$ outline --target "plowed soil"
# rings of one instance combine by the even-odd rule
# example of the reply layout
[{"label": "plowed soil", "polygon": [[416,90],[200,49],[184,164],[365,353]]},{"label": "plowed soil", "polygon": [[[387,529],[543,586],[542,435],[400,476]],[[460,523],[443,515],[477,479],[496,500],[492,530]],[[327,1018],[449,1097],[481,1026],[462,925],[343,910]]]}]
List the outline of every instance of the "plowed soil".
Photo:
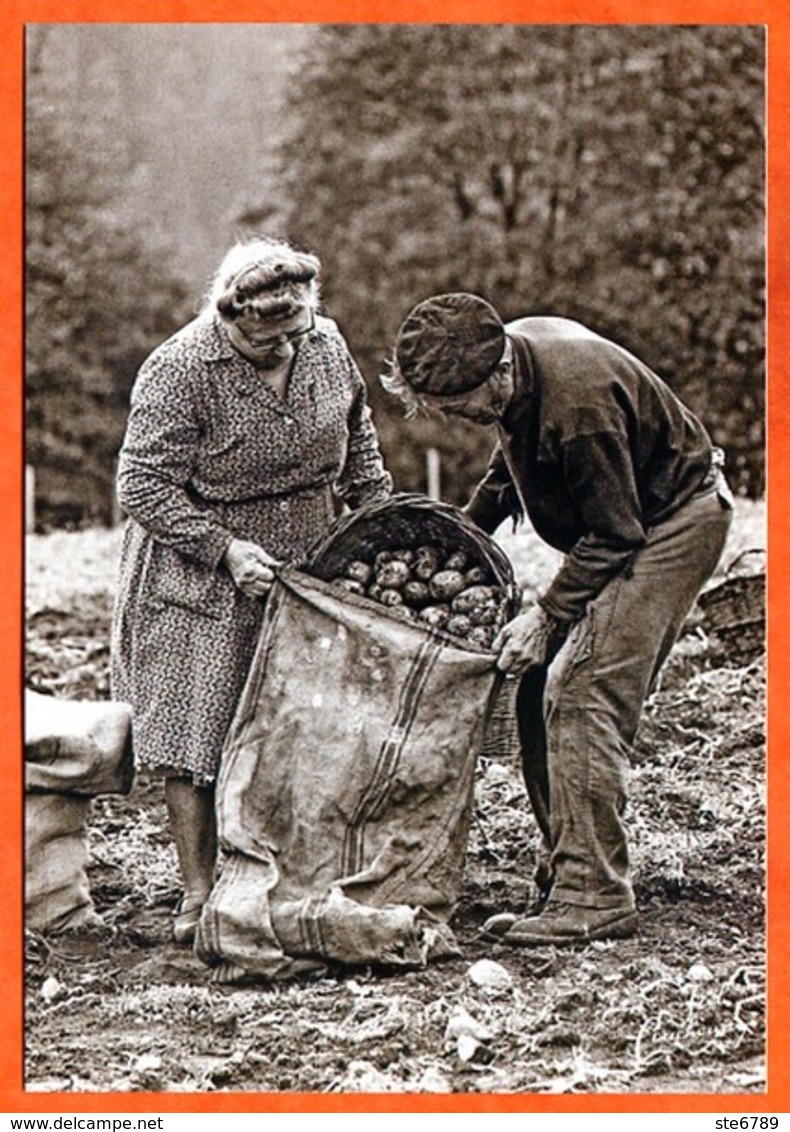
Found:
[{"label": "plowed soil", "polygon": [[[89,819],[90,886],[102,927],[63,934],[26,932],[25,1088],[40,1092],[475,1094],[759,1093],[765,1089],[765,678],[762,652],[739,655],[731,640],[725,648],[697,610],[668,662],[660,688],[649,701],[633,755],[628,822],[641,926],[636,938],[573,949],[519,950],[481,940],[479,927],[491,913],[525,909],[538,841],[515,758],[507,743],[480,759],[465,884],[453,924],[461,955],[417,970],[333,970],[273,985],[218,986],[195,956],[170,940],[171,911],[178,889],[175,859],[167,833],[161,783],[140,774],[129,796],[96,798]],[[27,683],[67,698],[107,698],[108,632],[119,532],[91,531],[29,537],[27,568]],[[533,539],[502,539],[524,587],[540,587],[554,562]],[[743,503],[723,566],[745,548],[764,545],[763,509]]]}]

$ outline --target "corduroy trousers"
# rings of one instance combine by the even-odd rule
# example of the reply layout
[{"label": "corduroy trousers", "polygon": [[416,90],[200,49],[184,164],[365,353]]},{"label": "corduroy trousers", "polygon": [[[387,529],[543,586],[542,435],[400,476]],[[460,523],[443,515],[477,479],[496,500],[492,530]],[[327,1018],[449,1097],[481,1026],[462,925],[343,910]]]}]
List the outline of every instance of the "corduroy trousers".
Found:
[{"label": "corduroy trousers", "polygon": [[646,698],[700,590],[713,573],[723,550],[732,517],[732,498],[721,473],[714,484],[694,496],[681,509],[648,531],[646,542],[634,556],[627,569],[614,577],[588,607],[547,669],[532,669],[522,678],[516,703],[525,780],[535,815],[548,845],[551,901],[598,909],[635,907],[624,818],[630,753]]}]

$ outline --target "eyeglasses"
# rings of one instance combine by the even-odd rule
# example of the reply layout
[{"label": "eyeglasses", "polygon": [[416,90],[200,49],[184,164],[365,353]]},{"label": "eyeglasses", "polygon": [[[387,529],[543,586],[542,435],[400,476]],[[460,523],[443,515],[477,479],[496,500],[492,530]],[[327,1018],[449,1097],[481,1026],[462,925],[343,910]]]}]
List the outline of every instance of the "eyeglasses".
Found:
[{"label": "eyeglasses", "polygon": [[243,316],[235,320],[235,325],[244,337],[258,348],[281,345],[295,341],[307,335],[315,329],[315,313],[310,310],[308,325],[291,330],[279,331],[273,334],[260,333],[257,331],[262,330],[264,321],[257,317],[245,319]]}]

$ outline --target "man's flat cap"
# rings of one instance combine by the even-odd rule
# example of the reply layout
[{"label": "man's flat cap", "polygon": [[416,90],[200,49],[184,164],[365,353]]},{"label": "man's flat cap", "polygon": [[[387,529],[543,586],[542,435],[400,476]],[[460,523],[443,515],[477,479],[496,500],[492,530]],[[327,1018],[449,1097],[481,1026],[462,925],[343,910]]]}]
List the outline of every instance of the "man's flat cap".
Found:
[{"label": "man's flat cap", "polygon": [[501,360],[505,347],[505,330],[499,315],[487,301],[474,294],[459,292],[431,297],[418,304],[405,319],[397,335],[395,350],[395,359],[403,379],[418,393],[441,396],[465,394],[479,387],[491,376]]}]

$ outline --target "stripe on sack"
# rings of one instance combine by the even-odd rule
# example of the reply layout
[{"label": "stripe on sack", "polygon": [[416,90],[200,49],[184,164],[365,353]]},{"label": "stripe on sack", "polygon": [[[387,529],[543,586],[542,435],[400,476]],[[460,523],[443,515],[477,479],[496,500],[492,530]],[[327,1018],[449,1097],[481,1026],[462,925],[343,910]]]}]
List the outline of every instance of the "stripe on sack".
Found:
[{"label": "stripe on sack", "polygon": [[222,952],[221,933],[222,929],[221,922],[222,914],[220,910],[221,898],[227,888],[234,883],[239,868],[235,857],[231,857],[227,862],[212,894],[214,900],[209,900],[204,907],[201,916],[198,932],[201,949],[211,964],[217,960],[227,961]]},{"label": "stripe on sack", "polygon": [[345,834],[342,858],[342,875],[354,874],[362,868],[364,845],[364,829],[385,803],[392,785],[393,777],[412,726],[423,689],[440,653],[441,645],[431,638],[427,638],[420,648],[401,687],[395,718],[381,747],[369,781],[358,803]]},{"label": "stripe on sack", "polygon": [[328,902],[328,894],[323,894],[319,896],[308,898],[303,904],[298,916],[298,924],[301,943],[305,952],[320,955],[326,955],[326,943],[323,931],[322,918]]}]

